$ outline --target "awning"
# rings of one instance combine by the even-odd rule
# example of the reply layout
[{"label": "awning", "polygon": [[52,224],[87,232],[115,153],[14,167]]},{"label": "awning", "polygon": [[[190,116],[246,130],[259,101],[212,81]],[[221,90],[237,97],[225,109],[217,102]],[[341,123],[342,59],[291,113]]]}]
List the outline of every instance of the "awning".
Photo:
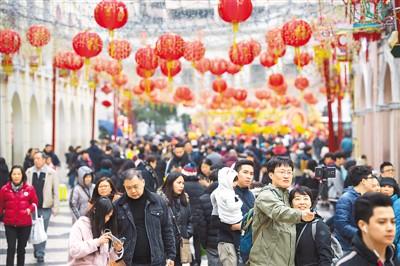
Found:
[{"label": "awning", "polygon": [[[109,135],[114,135],[114,123],[110,121],[106,120],[98,120],[98,125],[99,129],[101,129],[107,131]],[[123,134],[122,130],[118,127],[117,132],[117,136],[122,138]]]}]

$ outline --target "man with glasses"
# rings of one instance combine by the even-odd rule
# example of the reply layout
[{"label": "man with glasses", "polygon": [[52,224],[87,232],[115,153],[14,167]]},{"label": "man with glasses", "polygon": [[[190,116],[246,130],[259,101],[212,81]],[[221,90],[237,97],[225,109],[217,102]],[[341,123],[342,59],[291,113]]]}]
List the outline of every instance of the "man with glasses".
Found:
[{"label": "man with glasses", "polygon": [[341,245],[344,252],[351,251],[351,245],[353,237],[355,236],[358,230],[354,218],[353,213],[354,203],[359,197],[367,192],[374,192],[376,188],[376,177],[372,175],[372,169],[367,166],[353,166],[349,171],[348,177],[350,180],[352,185],[339,199],[336,205],[336,211],[334,217],[334,233]]},{"label": "man with glasses", "polygon": [[393,164],[389,162],[385,161],[380,166],[380,177],[383,178],[395,178],[395,170]]},{"label": "man with glasses", "polygon": [[267,171],[272,183],[262,189],[255,202],[254,208],[253,225],[253,245],[250,254],[250,265],[259,266],[270,266],[283,265],[294,266],[295,247],[296,237],[296,223],[300,223],[302,220],[308,222],[314,219],[315,214],[308,210],[301,211],[290,207],[288,188],[291,186],[293,177],[293,163],[288,157],[274,157],[267,163]]}]

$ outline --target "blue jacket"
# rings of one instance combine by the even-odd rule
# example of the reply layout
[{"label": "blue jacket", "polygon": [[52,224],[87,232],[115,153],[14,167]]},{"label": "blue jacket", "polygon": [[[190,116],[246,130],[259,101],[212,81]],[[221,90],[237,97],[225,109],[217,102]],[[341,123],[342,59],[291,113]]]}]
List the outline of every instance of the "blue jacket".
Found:
[{"label": "blue jacket", "polygon": [[334,233],[341,245],[344,252],[353,250],[351,245],[353,237],[357,234],[358,229],[355,223],[353,213],[353,208],[355,200],[360,196],[360,193],[356,192],[353,187],[349,187],[345,192],[339,199],[336,205],[336,211],[334,217]]},{"label": "blue jacket", "polygon": [[239,197],[243,204],[241,208],[242,213],[243,217],[250,209],[254,207],[255,199],[254,194],[247,188],[241,188],[237,186],[234,188],[235,192]]},{"label": "blue jacket", "polygon": [[391,197],[395,215],[396,225],[396,233],[394,242],[396,246],[397,254],[396,254],[398,259],[400,259],[400,217],[400,200],[399,195],[395,194]]}]

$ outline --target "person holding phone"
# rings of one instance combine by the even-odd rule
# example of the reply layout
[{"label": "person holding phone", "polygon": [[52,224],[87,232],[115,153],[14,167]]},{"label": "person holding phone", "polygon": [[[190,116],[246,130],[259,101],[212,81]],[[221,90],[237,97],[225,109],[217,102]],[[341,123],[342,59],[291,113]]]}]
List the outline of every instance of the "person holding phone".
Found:
[{"label": "person holding phone", "polygon": [[111,200],[107,197],[101,197],[95,202],[93,206],[88,212],[86,216],[82,216],[76,221],[72,227],[69,239],[69,252],[68,265],[91,265],[104,266],[109,265],[110,262],[122,259],[124,249],[122,241],[113,241],[113,236],[117,234],[117,226],[116,217],[114,213],[114,208]]}]

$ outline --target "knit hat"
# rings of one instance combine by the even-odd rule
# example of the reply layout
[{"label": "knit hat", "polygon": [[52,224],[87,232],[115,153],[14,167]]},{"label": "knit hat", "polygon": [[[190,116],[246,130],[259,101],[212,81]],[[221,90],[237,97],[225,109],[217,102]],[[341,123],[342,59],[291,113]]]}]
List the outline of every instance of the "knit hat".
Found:
[{"label": "knit hat", "polygon": [[381,178],[380,185],[381,186],[390,186],[394,188],[394,194],[399,194],[399,188],[397,183],[395,179],[391,178]]},{"label": "knit hat", "polygon": [[182,170],[181,173],[184,177],[190,177],[197,176],[197,171],[195,166],[194,163],[189,163],[185,165]]}]

